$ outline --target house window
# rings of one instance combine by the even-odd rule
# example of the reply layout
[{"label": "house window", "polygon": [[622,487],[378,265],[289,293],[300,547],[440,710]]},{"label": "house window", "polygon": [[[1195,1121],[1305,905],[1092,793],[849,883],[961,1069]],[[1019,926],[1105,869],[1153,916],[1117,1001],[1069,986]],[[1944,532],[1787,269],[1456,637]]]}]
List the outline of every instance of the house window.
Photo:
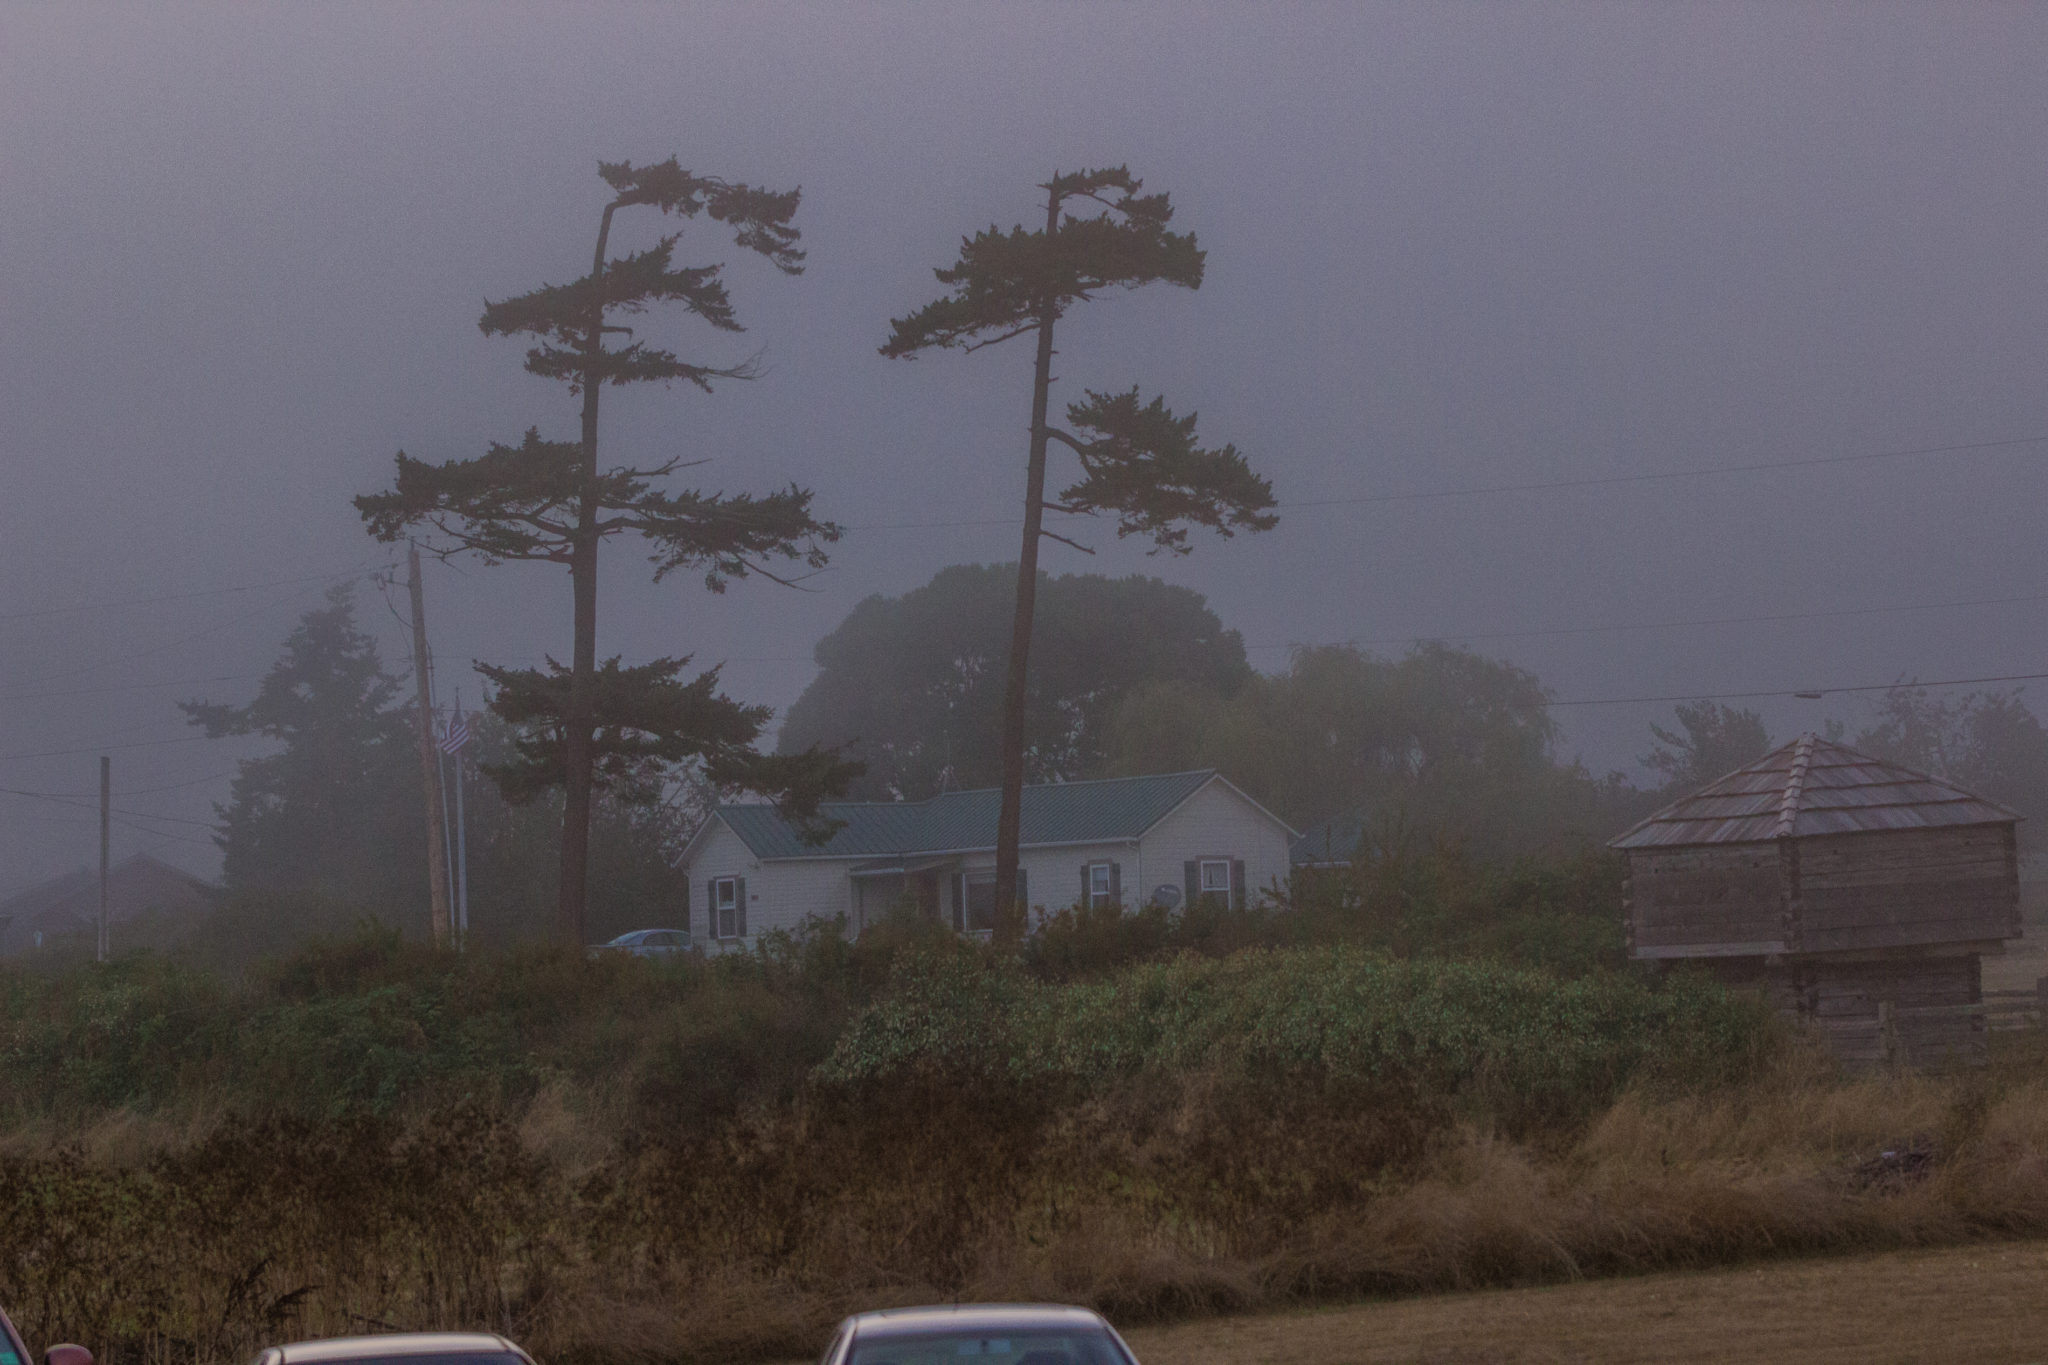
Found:
[{"label": "house window", "polygon": [[1086,891],[1088,908],[1095,909],[1108,907],[1114,903],[1114,888],[1113,865],[1107,862],[1091,863],[1087,869]]},{"label": "house window", "polygon": [[1204,859],[1199,864],[1199,890],[1203,895],[1218,894],[1228,898],[1231,888],[1231,865],[1229,859]]},{"label": "house window", "polygon": [[964,879],[965,904],[964,927],[971,932],[986,932],[994,930],[996,914],[996,876],[992,870],[984,873],[967,873]]},{"label": "house window", "polygon": [[735,877],[713,878],[710,884],[710,927],[714,938],[729,939],[743,937],[745,933],[745,921],[743,899],[743,879]]},{"label": "house window", "polygon": [[[955,882],[956,908],[955,927],[977,933],[992,932],[996,926],[997,879],[993,869],[958,873]],[[1017,874],[1016,897],[1019,906],[1029,906],[1026,870],[1020,867]]]}]

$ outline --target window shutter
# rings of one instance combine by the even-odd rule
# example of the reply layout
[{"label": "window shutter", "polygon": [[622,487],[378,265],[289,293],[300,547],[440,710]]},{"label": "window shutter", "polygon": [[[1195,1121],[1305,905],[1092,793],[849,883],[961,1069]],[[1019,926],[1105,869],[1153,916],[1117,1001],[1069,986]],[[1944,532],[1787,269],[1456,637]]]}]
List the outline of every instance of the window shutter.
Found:
[{"label": "window shutter", "polygon": [[1084,862],[1080,867],[1080,898],[1078,902],[1079,907],[1085,910],[1092,908],[1092,901],[1090,877],[1090,865]]},{"label": "window shutter", "polygon": [[736,920],[736,934],[743,939],[747,934],[747,883],[744,877],[736,878],[735,896],[737,905]]},{"label": "window shutter", "polygon": [[1184,862],[1184,878],[1186,898],[1185,903],[1189,910],[1196,908],[1199,902],[1200,890],[1199,862],[1195,859]]},{"label": "window shutter", "polygon": [[1234,910],[1241,912],[1246,909],[1246,867],[1243,859],[1233,858],[1230,862],[1231,892],[1231,905]]},{"label": "window shutter", "polygon": [[690,912],[691,908],[690,895],[690,882],[687,875],[680,879],[681,903],[681,927],[685,934],[689,934],[692,928]]},{"label": "window shutter", "polygon": [[1110,864],[1110,898],[1112,903],[1121,911],[1122,905],[1120,877],[1120,864],[1113,861]]}]

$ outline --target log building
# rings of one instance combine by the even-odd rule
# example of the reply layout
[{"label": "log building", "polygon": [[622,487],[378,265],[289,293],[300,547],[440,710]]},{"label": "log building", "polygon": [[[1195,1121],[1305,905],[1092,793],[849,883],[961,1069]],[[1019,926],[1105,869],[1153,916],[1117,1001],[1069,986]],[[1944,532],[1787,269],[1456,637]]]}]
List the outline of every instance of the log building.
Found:
[{"label": "log building", "polygon": [[1626,857],[1625,913],[1629,953],[1638,960],[1695,960],[1729,980],[1760,984],[1780,1007],[1821,1028],[1846,1061],[1926,1064],[1983,1057],[1985,1019],[1953,1007],[1981,1004],[1980,958],[2021,933],[2014,812],[1939,779],[1876,759],[1808,734],[1653,814],[1611,842]]}]

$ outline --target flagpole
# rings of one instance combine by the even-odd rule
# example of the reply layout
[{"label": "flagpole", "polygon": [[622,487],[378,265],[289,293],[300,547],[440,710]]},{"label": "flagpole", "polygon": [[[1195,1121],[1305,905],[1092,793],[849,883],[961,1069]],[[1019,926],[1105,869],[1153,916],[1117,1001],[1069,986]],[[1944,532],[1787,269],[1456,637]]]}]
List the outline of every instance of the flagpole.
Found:
[{"label": "flagpole", "polygon": [[458,884],[455,863],[455,838],[450,819],[448,790],[449,784],[446,778],[446,765],[450,751],[445,738],[437,747],[437,770],[442,808],[442,833],[444,845],[444,865],[447,871],[448,893],[454,941],[459,951],[460,945],[459,919],[455,910]]}]

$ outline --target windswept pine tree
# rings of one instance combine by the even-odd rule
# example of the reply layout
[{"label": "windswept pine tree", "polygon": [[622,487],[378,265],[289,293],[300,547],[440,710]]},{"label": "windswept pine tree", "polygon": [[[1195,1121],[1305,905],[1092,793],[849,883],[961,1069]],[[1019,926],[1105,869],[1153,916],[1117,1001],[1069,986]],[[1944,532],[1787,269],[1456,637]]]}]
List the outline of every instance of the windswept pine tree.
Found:
[{"label": "windswept pine tree", "polygon": [[[1158,282],[1199,289],[1206,261],[1193,236],[1169,231],[1173,211],[1167,194],[1141,195],[1142,183],[1122,167],[1055,176],[1044,184],[1047,214],[1042,229],[989,229],[963,241],[957,262],[934,273],[951,292],[894,322],[882,355],[902,359],[936,347],[970,352],[1029,335],[1036,343],[1023,528],[1001,722],[1001,796],[997,848],[997,885],[1003,923],[1016,926],[1015,894],[1025,762],[1028,683],[1040,539],[1050,538],[1092,553],[1086,545],[1044,528],[1044,512],[1114,515],[1119,536],[1142,535],[1153,540],[1152,552],[1187,553],[1190,527],[1206,527],[1221,535],[1269,529],[1277,523],[1271,487],[1231,444],[1209,449],[1198,444],[1195,414],[1179,417],[1157,396],[1146,402],[1138,389],[1117,393],[1088,390],[1067,408],[1068,431],[1048,422],[1055,326],[1068,309],[1113,288],[1128,290]],[[1048,450],[1055,441],[1075,455],[1080,477],[1048,499]]]},{"label": "windswept pine tree", "polygon": [[657,164],[600,163],[600,175],[613,194],[603,208],[589,275],[486,305],[479,325],[486,335],[532,337],[525,369],[565,384],[582,402],[579,440],[551,440],[530,429],[518,445],[491,444],[484,455],[434,464],[399,453],[394,489],[354,500],[371,533],[384,542],[424,532],[438,554],[474,553],[489,564],[533,559],[567,566],[573,593],[573,640],[569,667],[483,669],[497,688],[490,707],[518,731],[515,757],[492,773],[509,799],[528,799],[555,785],[565,791],[559,897],[560,932],[574,942],[584,938],[592,793],[602,787],[632,796],[663,763],[696,762],[712,782],[767,794],[801,820],[859,770],[826,751],[764,756],[754,746],[771,713],[719,693],[717,667],[685,679],[688,656],[629,666],[596,659],[599,546],[607,538],[633,534],[647,546],[656,582],[679,570],[699,573],[713,593],[753,574],[788,585],[799,571],[821,569],[840,528],[813,515],[811,491],[797,486],[759,495],[667,490],[680,458],[645,467],[600,464],[599,400],[605,386],[682,380],[709,394],[717,381],[755,378],[752,364],[710,365],[652,344],[613,320],[675,303],[716,331],[741,332],[719,264],[678,266],[674,259],[681,232],[664,235],[650,248],[613,258],[607,246],[615,214],[640,206],[683,220],[707,219],[730,230],[733,242],[791,276],[802,272],[797,191],[777,192],[689,173],[673,158]]}]

